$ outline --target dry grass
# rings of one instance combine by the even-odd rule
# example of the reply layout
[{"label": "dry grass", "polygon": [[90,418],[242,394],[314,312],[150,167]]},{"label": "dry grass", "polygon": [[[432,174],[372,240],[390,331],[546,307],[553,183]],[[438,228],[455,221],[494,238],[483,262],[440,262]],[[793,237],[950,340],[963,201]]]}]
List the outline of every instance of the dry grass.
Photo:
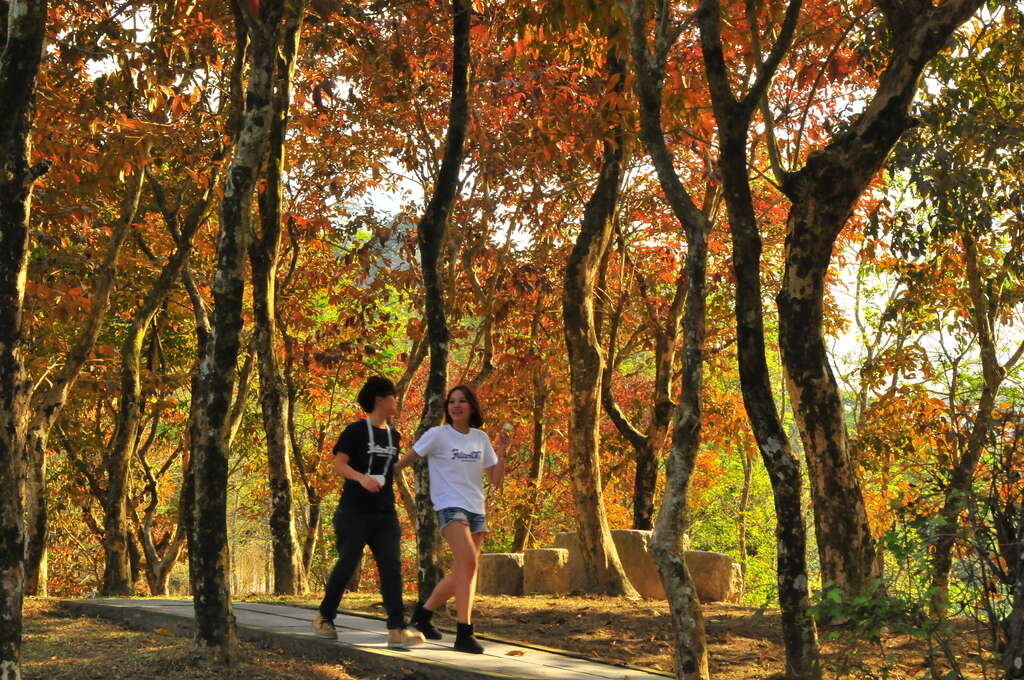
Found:
[{"label": "dry grass", "polygon": [[[22,656],[25,679],[69,680],[73,679],[136,680],[179,678],[186,680],[294,680],[301,677],[318,680],[385,679],[351,665],[323,663],[241,643],[238,664],[229,670],[200,668],[190,662],[191,641],[155,632],[135,632],[98,619],[69,617],[50,600],[27,600],[25,612],[26,635]],[[615,664],[627,664],[672,672],[671,624],[666,603],[594,596],[550,596],[496,597],[480,596],[476,604],[474,622],[481,635],[545,647],[556,647]],[[781,678],[784,662],[778,613],[725,604],[712,604],[704,606],[712,673],[715,680],[767,680]],[[846,680],[884,678],[891,680],[916,680],[932,677],[922,663],[928,653],[927,642],[905,635],[884,635],[880,648],[856,639],[844,630],[822,631],[825,678]],[[965,623],[954,638],[965,679],[981,679],[976,637]],[[384,611],[376,593],[349,593],[341,604],[345,609],[382,615]],[[317,599],[251,597],[244,599],[314,605]],[[435,620],[442,629],[452,629],[455,621],[448,612],[439,612]]]},{"label": "dry grass", "polygon": [[374,678],[385,680],[388,676],[368,674],[351,665],[322,663],[243,643],[239,647],[238,663],[228,669],[199,667],[190,661],[191,640],[157,632],[137,632],[100,619],[70,616],[58,608],[54,600],[27,599],[24,611],[25,632],[22,661],[23,677],[27,680],[161,680],[168,678],[184,680],[294,680],[298,678],[318,680],[367,680]]},{"label": "dry grass", "polygon": [[[671,623],[666,602],[593,596],[478,596],[473,620],[479,635],[547,647],[555,647],[611,663],[640,666],[668,673],[673,671]],[[766,680],[783,678],[785,656],[781,637],[779,612],[713,602],[703,607],[709,644],[711,676],[717,680]],[[933,677],[923,663],[928,651],[927,642],[907,635],[884,635],[880,648],[858,639],[848,631],[838,629],[820,631],[826,679],[859,680],[882,678],[889,680],[915,680]],[[955,641],[965,680],[982,679],[978,655],[970,653],[977,648],[977,640],[966,624],[961,626]],[[383,615],[383,608],[378,594],[347,593],[341,605],[345,609]],[[455,621],[450,612],[438,612],[434,620],[443,629],[454,629]],[[285,598],[291,603],[316,604],[312,599]],[[263,601],[275,601],[264,597],[252,596]]]}]

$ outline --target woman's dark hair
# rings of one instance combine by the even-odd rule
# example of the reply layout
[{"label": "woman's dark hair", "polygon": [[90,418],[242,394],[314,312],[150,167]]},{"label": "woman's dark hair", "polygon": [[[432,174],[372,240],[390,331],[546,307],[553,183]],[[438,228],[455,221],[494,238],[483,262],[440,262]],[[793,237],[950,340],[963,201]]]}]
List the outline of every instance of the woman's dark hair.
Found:
[{"label": "woman's dark hair", "polygon": [[379,376],[369,377],[360,390],[357,397],[357,401],[361,408],[367,413],[372,412],[375,406],[377,397],[385,397],[393,395],[397,393],[394,383],[389,379]]},{"label": "woman's dark hair", "polygon": [[449,391],[445,401],[444,419],[446,424],[451,424],[452,420],[448,408],[448,402],[454,392],[458,391],[462,391],[471,408],[471,413],[469,423],[471,427],[478,428],[483,425],[484,420],[477,396],[469,386],[463,384],[453,387]]}]

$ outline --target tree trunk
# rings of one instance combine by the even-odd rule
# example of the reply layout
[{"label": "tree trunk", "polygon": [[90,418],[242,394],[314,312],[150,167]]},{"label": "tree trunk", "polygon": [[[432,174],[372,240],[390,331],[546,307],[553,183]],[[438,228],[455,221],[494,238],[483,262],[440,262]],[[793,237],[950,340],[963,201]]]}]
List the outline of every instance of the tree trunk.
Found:
[{"label": "tree trunk", "polygon": [[266,438],[270,500],[270,530],[272,539],[274,594],[298,594],[305,591],[300,552],[297,545],[293,512],[291,465],[292,449],[287,425],[288,397],[278,357],[275,319],[277,264],[281,238],[283,193],[282,184],[285,162],[285,141],[295,60],[298,50],[303,14],[301,7],[288,15],[283,42],[276,66],[268,156],[259,197],[261,233],[254,239],[249,251],[253,280],[253,320],[260,379],[262,419]]},{"label": "tree trunk", "polygon": [[816,269],[806,247],[806,237],[787,241],[786,277],[778,299],[780,344],[789,389],[807,460],[823,588],[839,588],[846,597],[869,593],[879,585],[882,576],[875,558],[875,545],[870,530],[858,472],[849,454],[842,400],[826,351],[822,321],[825,267],[814,274],[809,295],[803,287],[810,281],[794,273]]},{"label": "tree trunk", "polygon": [[[1011,612],[1006,623],[1007,640],[1003,653],[1003,664],[1006,671],[1005,680],[1019,680],[1024,679],[1024,559],[1018,559],[1014,569],[1015,580],[1013,590],[1014,595]],[[1016,537],[1018,544],[1018,555],[1024,555],[1024,514],[1022,514],[1017,526]]]},{"label": "tree trunk", "polygon": [[25,587],[26,594],[45,597],[47,593],[47,540],[48,528],[45,454],[51,428],[62,410],[68,395],[96,343],[109,303],[116,276],[117,257],[137,214],[145,177],[144,171],[140,168],[129,191],[126,195],[102,264],[96,275],[89,317],[63,364],[33,408],[33,416],[27,435],[25,448],[27,461]]},{"label": "tree trunk", "polygon": [[[453,0],[453,65],[448,127],[443,161],[425,213],[418,226],[419,247],[424,286],[424,306],[430,350],[430,362],[422,415],[416,437],[442,421],[445,405],[449,336],[445,312],[439,263],[446,237],[448,218],[455,198],[469,116],[468,101],[468,74],[470,59],[470,0]],[[420,600],[426,600],[443,574],[439,560],[440,537],[429,494],[429,478],[425,460],[420,459],[415,466],[417,485],[416,502],[417,508],[418,590]]]},{"label": "tree trunk", "polygon": [[809,612],[808,582],[806,558],[806,531],[803,523],[800,470],[776,408],[766,356],[760,272],[762,242],[753,205],[748,173],[746,141],[752,116],[792,38],[800,8],[799,0],[790,3],[777,41],[748,93],[739,101],[733,95],[724,58],[720,24],[721,9],[717,0],[703,0],[698,15],[704,60],[721,141],[719,165],[722,174],[733,248],[733,267],[736,278],[735,307],[740,381],[746,412],[772,485],[777,523],[777,581],[786,658],[786,674],[795,680],[820,680],[821,672],[815,622]]},{"label": "tree trunk", "polygon": [[[154,540],[154,518],[160,505],[158,486],[160,477],[168,470],[182,449],[177,449],[155,472],[148,459],[148,453],[159,432],[160,422],[160,410],[157,406],[152,417],[149,434],[144,444],[138,448],[136,457],[145,475],[145,491],[149,499],[144,511],[143,520],[139,519],[137,512],[133,509],[133,520],[135,524],[136,535],[144,556],[145,575],[151,596],[166,595],[169,575],[181,552],[185,539],[185,524],[179,523],[159,541]],[[182,463],[183,470],[188,467],[187,453]]]},{"label": "tree trunk", "polygon": [[782,288],[777,299],[780,317],[779,340],[786,377],[808,463],[823,580],[841,589],[849,597],[873,590],[881,577],[857,473],[849,453],[841,396],[826,351],[822,324],[825,281],[834,245],[853,208],[903,132],[913,124],[908,112],[925,65],[946,45],[950,35],[982,5],[981,0],[951,0],[938,6],[927,5],[920,10],[885,0],[879,4],[889,24],[892,52],[874,95],[848,131],[836,136],[828,146],[810,154],[803,168],[786,176],[782,188],[793,204],[787,221],[786,262]]},{"label": "tree trunk", "polygon": [[[398,409],[394,420],[400,419],[410,384],[429,352],[429,338],[424,334],[414,342],[403,374],[396,385]],[[399,498],[410,522],[418,523],[417,514],[417,507],[413,490],[410,489],[404,472],[395,477],[394,482]]]},{"label": "tree trunk", "polygon": [[[145,574],[150,596],[167,596],[169,580],[172,571],[180,556],[186,540],[185,533],[187,528],[181,522],[180,507],[179,511],[179,523],[174,532],[158,545],[153,539],[153,516],[156,505],[150,505],[147,509],[147,513],[137,532],[137,538],[142,547],[145,558]],[[189,466],[186,460],[185,467]]]},{"label": "tree trunk", "polygon": [[0,680],[20,679],[20,661],[24,575],[23,560],[25,545],[22,486],[25,478],[25,461],[23,449],[28,417],[30,383],[25,372],[22,342],[23,309],[29,244],[29,219],[33,184],[49,167],[44,164],[30,166],[33,100],[45,36],[47,11],[47,0],[12,0],[7,6],[7,15],[0,18],[7,26],[5,42],[0,53],[0,169],[0,272],[0,621]]},{"label": "tree trunk", "polygon": [[206,307],[191,272],[190,265],[187,261],[181,275],[191,302],[196,323],[197,362],[192,371],[190,384],[191,392],[188,434],[188,452],[184,457],[182,467],[182,484],[179,499],[179,525],[184,528],[188,558],[190,590],[196,581],[194,555],[197,549],[194,530],[195,502],[195,470],[193,453],[200,434],[196,430],[198,419],[197,413],[201,397],[198,366],[201,360],[206,354],[210,331],[210,323]]},{"label": "tree trunk", "polygon": [[[601,492],[600,447],[599,419],[600,415],[604,358],[597,335],[594,313],[595,279],[612,234],[612,217],[618,197],[626,140],[622,125],[619,121],[609,130],[614,138],[605,142],[600,175],[593,193],[585,206],[581,229],[566,265],[563,310],[566,342],[570,367],[570,386],[572,398],[569,445],[578,535],[587,581],[584,588],[589,592],[636,597],[636,591],[626,577],[611,536]],[[610,50],[607,57],[608,79],[616,79],[615,91],[621,92],[626,68],[625,62]],[[610,118],[619,114],[616,110],[605,114]]]},{"label": "tree trunk", "polygon": [[741,458],[743,473],[743,481],[738,512],[738,545],[739,561],[742,578],[740,596],[741,598],[746,587],[746,580],[748,568],[748,549],[747,545],[748,535],[748,519],[752,481],[753,463],[744,446],[738,445],[736,449],[737,453]]},{"label": "tree trunk", "polygon": [[997,318],[1000,310],[991,310],[986,287],[992,283],[983,281],[979,267],[977,245],[973,234],[965,231],[962,236],[971,309],[970,320],[977,337],[982,367],[982,390],[966,445],[953,470],[946,488],[940,516],[943,520],[933,541],[931,599],[934,613],[944,615],[948,607],[949,574],[952,567],[952,551],[958,535],[961,515],[967,508],[976,469],[992,428],[992,415],[1000,387],[1011,366],[1000,365],[996,351],[991,319]]},{"label": "tree trunk", "polygon": [[[529,548],[532,542],[531,533],[545,470],[546,454],[546,431],[545,420],[548,389],[544,366],[541,362],[535,369],[533,374],[532,427],[532,441],[529,476],[528,480],[529,488],[515,519],[514,535],[511,552],[521,552]],[[534,328],[539,326],[539,315],[540,303],[535,317]]]},{"label": "tree trunk", "polygon": [[143,570],[143,558],[139,548],[139,544],[133,533],[128,531],[126,543],[128,548],[129,579],[134,591],[134,584],[139,583]]},{"label": "tree trunk", "polygon": [[700,444],[703,354],[706,308],[705,280],[707,244],[703,224],[694,225],[686,224],[687,242],[686,262],[688,289],[684,323],[683,380],[681,401],[675,409],[672,448],[666,463],[666,486],[651,542],[651,550],[667,595],[675,631],[676,675],[680,680],[694,678],[709,679],[707,644],[702,612],[695,585],[685,562],[682,540],[687,523],[689,492]]},{"label": "tree trunk", "polygon": [[[712,225],[704,213],[696,207],[675,170],[672,155],[664,136],[661,117],[661,93],[665,75],[665,59],[672,43],[667,32],[669,17],[667,4],[659,4],[656,14],[655,54],[650,53],[647,34],[648,13],[645,0],[634,0],[630,14],[631,45],[639,99],[642,136],[668,202],[685,233],[687,246],[684,268],[686,293],[683,311],[682,393],[673,415],[672,449],[666,461],[666,486],[651,542],[651,548],[669,603],[675,636],[676,677],[682,680],[707,680],[709,676],[707,644],[701,605],[684,558],[682,540],[687,521],[690,486],[700,444],[702,422],[703,348],[705,339],[707,235]],[[679,304],[683,290],[678,286],[673,307]],[[678,328],[678,320],[669,319],[669,329]],[[674,362],[668,357],[668,370]],[[662,352],[674,351],[663,347]]]},{"label": "tree trunk", "polygon": [[[297,389],[293,370],[295,357],[294,342],[287,330],[287,326],[282,322],[280,327],[285,349],[284,381],[287,394],[287,432],[291,445],[293,460],[306,496],[307,505],[305,534],[302,540],[300,563],[304,585],[308,586],[308,576],[320,537],[320,522],[322,511],[322,497],[310,478],[305,459],[299,440],[295,420],[295,406],[297,398]],[[326,435],[326,428],[321,426],[319,438],[314,449],[314,455],[322,449]]]},{"label": "tree trunk", "polygon": [[[635,469],[633,497],[633,529],[648,530],[653,528],[658,468],[658,453],[664,445],[671,421],[674,405],[671,398],[675,379],[677,360],[677,341],[683,316],[683,309],[687,286],[687,280],[684,272],[679,275],[672,303],[663,322],[652,313],[650,321],[655,339],[655,376],[651,418],[644,432],[631,423],[614,398],[611,382],[615,362],[612,358],[616,343],[619,314],[614,315],[610,337],[609,358],[602,384],[602,399],[605,411],[619,432],[634,447]],[[638,284],[644,297],[649,299],[648,286],[641,273],[637,270]],[[623,243],[620,248],[626,256],[626,247]]]},{"label": "tree trunk", "polygon": [[196,626],[193,654],[215,663],[228,664],[232,659],[236,638],[230,595],[227,531],[227,491],[231,395],[234,391],[243,316],[245,277],[245,256],[251,237],[251,198],[265,155],[273,118],[273,94],[275,61],[282,31],[283,0],[264,0],[257,7],[234,5],[240,44],[248,33],[252,42],[249,59],[249,77],[243,112],[223,190],[214,284],[214,302],[209,336],[198,374],[198,408],[194,409],[193,444],[195,504],[192,553],[193,591]]},{"label": "tree trunk", "polygon": [[105,566],[102,593],[107,596],[131,595],[134,583],[129,566],[128,543],[130,539],[126,504],[129,466],[138,438],[141,419],[140,359],[145,336],[174,282],[181,274],[189,255],[193,238],[202,222],[198,214],[195,218],[187,220],[180,234],[176,234],[178,243],[176,250],[165,265],[134,316],[121,347],[121,387],[118,417],[110,450],[105,457],[106,489],[103,503],[104,517],[104,540]]}]

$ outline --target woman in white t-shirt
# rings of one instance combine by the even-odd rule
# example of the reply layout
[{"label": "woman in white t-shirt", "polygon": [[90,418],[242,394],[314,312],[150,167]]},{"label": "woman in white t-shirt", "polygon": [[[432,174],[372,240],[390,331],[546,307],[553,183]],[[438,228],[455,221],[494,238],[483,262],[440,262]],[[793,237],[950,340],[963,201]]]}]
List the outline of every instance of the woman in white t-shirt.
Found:
[{"label": "woman in white t-shirt", "polygon": [[451,548],[453,555],[453,570],[438,583],[428,599],[418,605],[411,619],[412,625],[430,639],[442,639],[441,635],[431,623],[432,614],[454,595],[457,614],[457,634],[454,646],[456,650],[472,653],[481,653],[483,648],[473,635],[472,611],[480,549],[487,533],[482,475],[487,474],[492,486],[500,487],[504,474],[504,458],[509,439],[504,431],[493,447],[487,434],[478,428],[483,425],[483,416],[476,395],[468,386],[460,385],[451,389],[446,400],[445,424],[428,430],[396,464],[396,470],[411,464],[415,456],[425,457],[428,462],[431,501],[437,513],[442,535]]}]

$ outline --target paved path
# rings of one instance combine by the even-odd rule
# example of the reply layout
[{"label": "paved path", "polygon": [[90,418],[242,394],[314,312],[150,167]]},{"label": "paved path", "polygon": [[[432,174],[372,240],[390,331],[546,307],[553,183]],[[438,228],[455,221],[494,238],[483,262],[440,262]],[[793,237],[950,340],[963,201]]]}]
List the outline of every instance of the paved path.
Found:
[{"label": "paved path", "polygon": [[[404,677],[412,669],[418,678],[444,680],[512,679],[605,680],[664,680],[664,674],[608,664],[557,651],[484,640],[485,654],[471,655],[452,651],[453,636],[446,633],[443,641],[429,641],[406,652],[387,649],[384,620],[373,617],[340,612],[335,621],[339,634],[338,642],[315,636],[311,626],[313,609],[286,605],[238,602],[233,604],[239,638],[325,660],[350,660],[375,672]],[[64,600],[61,605],[74,612],[116,620],[142,630],[166,628],[180,635],[191,635],[193,612],[192,600],[149,599]]]}]

